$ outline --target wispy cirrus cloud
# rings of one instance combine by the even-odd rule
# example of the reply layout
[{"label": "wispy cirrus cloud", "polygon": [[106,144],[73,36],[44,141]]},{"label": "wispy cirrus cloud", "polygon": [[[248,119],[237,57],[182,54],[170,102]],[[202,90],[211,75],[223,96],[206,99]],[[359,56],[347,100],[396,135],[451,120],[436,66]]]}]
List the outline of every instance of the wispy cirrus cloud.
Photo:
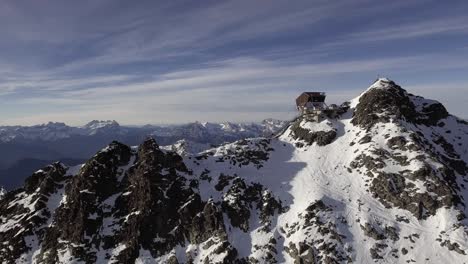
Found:
[{"label": "wispy cirrus cloud", "polygon": [[350,41],[362,43],[376,41],[382,41],[406,39],[413,38],[433,36],[438,35],[457,34],[468,35],[468,16],[460,16],[455,18],[445,18],[433,20],[413,21],[401,24],[397,24],[384,28],[378,28],[366,31],[353,33],[345,37]]},{"label": "wispy cirrus cloud", "polygon": [[[444,58],[439,55],[437,59],[442,64],[436,65],[428,64],[435,58],[422,56],[389,58],[376,60],[356,60],[343,62],[308,64],[297,64],[290,62],[284,64],[285,60],[275,61],[266,61],[248,57],[209,62],[197,69],[190,69],[170,72],[154,76],[143,81],[133,76],[115,76],[113,84],[105,79],[88,80],[84,83],[56,83],[43,90],[40,95],[26,96],[16,99],[16,103],[34,108],[49,105],[47,110],[51,114],[42,116],[53,117],[57,116],[57,108],[61,109],[61,114],[68,116],[82,116],[84,112],[90,114],[89,109],[94,109],[94,117],[105,119],[112,118],[109,113],[118,113],[119,119],[137,124],[161,122],[165,123],[184,122],[206,118],[218,118],[215,120],[233,120],[242,121],[241,117],[251,121],[257,118],[267,118],[269,114],[282,118],[289,118],[295,114],[293,100],[297,94],[304,90],[314,89],[327,91],[329,95],[329,102],[340,103],[357,95],[373,81],[368,76],[376,77],[380,71],[393,76],[399,76],[412,72],[426,72],[430,70],[439,70],[445,68],[443,61],[454,61],[450,57]],[[437,90],[441,83],[428,85],[427,89],[420,90],[422,95],[429,95],[438,100]],[[360,84],[343,82],[339,78],[357,75],[362,77]],[[452,69],[457,69],[463,65],[455,64]],[[105,87],[97,81],[107,82]],[[150,119],[142,119],[148,117],[148,113],[152,113]],[[250,116],[244,112],[252,112]]]},{"label": "wispy cirrus cloud", "polygon": [[[467,55],[463,51],[463,40],[467,40],[466,15],[467,5],[449,6],[433,1],[405,1],[379,2],[364,0],[349,2],[311,1],[286,1],[264,2],[240,1],[205,1],[195,4],[191,1],[142,1],[137,4],[124,1],[103,0],[66,3],[59,1],[48,1],[24,3],[19,1],[1,1],[0,6],[0,56],[4,59],[0,63],[0,111],[6,118],[0,121],[4,124],[34,123],[51,120],[84,123],[89,119],[117,119],[124,123],[169,123],[199,120],[252,120],[267,117],[286,118],[294,113],[293,99],[301,90],[316,89],[329,91],[329,101],[340,102],[361,90],[378,75],[388,75],[405,84],[445,82],[449,84],[467,83],[466,77],[459,73],[468,70]],[[443,50],[440,45],[448,45],[451,49]],[[437,73],[441,81],[433,82]]]}]

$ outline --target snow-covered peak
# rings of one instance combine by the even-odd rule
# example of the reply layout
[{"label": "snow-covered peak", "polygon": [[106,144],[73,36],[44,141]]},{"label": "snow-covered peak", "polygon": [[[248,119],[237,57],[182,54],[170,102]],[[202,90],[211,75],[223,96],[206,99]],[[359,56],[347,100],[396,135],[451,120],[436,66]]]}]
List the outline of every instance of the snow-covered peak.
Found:
[{"label": "snow-covered peak", "polygon": [[93,120],[85,125],[83,128],[89,136],[90,135],[103,134],[107,133],[107,134],[111,133],[118,134],[122,134],[123,132],[119,124],[119,123],[114,120],[109,120],[103,121],[97,120]]},{"label": "snow-covered peak", "polygon": [[180,140],[173,144],[165,146],[161,146],[160,148],[168,151],[172,151],[182,156],[188,156],[197,154],[210,148],[212,148],[212,145],[210,144],[203,143],[199,143],[183,139],[184,140]]},{"label": "snow-covered peak", "polygon": [[378,78],[369,88],[368,90],[373,88],[384,89],[395,83],[393,81],[387,78]]},{"label": "snow-covered peak", "polygon": [[355,110],[353,114],[353,124],[359,125],[368,129],[377,123],[384,122],[406,122],[418,125],[434,126],[438,124],[440,120],[449,116],[448,112],[442,104],[436,101],[423,98],[409,93],[397,84],[389,79],[383,78],[378,80],[363,93],[358,97],[352,100],[351,105]]},{"label": "snow-covered peak", "polygon": [[55,127],[55,129],[60,128],[66,128],[68,127],[65,123],[61,122],[49,122],[46,124],[40,125],[40,126],[54,129]]},{"label": "snow-covered peak", "polygon": [[373,90],[378,89],[385,90],[390,88],[396,85],[393,81],[387,78],[377,78],[373,84],[372,84],[366,89],[358,96],[350,100],[350,106],[351,108],[355,108],[357,104],[358,104],[361,97],[365,94]]},{"label": "snow-covered peak", "polygon": [[93,120],[85,125],[83,128],[90,130],[96,130],[108,127],[118,127],[120,126],[119,123],[114,120],[101,121],[99,120]]}]

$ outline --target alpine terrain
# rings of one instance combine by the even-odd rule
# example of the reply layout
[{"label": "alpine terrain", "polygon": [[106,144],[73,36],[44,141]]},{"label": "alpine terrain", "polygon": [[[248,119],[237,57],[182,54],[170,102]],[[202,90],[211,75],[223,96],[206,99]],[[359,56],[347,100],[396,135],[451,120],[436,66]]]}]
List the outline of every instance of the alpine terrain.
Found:
[{"label": "alpine terrain", "polygon": [[183,153],[205,149],[209,146],[232,142],[249,137],[270,136],[285,125],[285,121],[267,119],[259,123],[217,123],[197,122],[179,125],[169,125],[163,126],[147,125],[138,127],[122,126],[115,121],[92,121],[82,127],[72,127],[62,123],[50,123],[32,126],[0,126],[0,176],[0,187],[10,190],[21,186],[25,178],[38,168],[49,164],[56,160],[61,160],[64,164],[72,166],[79,164],[114,140],[130,145],[137,145],[149,136],[154,137],[160,145],[178,149]]},{"label": "alpine terrain", "polygon": [[468,123],[448,113],[442,104],[408,93],[392,81],[383,78],[378,80],[358,97],[339,106],[335,114],[316,120],[301,114],[275,136],[244,139],[216,147],[193,146],[199,153],[183,150],[184,142],[164,148],[154,138],[148,138],[136,148],[114,141],[82,165],[68,167],[58,162],[42,168],[29,177],[22,188],[4,193],[0,201],[0,258],[3,263],[334,263],[468,263],[468,224],[466,204],[468,197]]}]

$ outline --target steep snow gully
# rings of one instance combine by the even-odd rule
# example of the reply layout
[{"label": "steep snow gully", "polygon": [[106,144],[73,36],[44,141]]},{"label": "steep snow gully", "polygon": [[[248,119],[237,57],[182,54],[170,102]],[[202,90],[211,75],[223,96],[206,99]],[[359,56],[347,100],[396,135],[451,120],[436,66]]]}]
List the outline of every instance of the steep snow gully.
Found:
[{"label": "steep snow gully", "polygon": [[312,122],[306,115],[296,118],[278,136],[271,138],[250,138],[193,153],[179,150],[180,146],[160,148],[154,139],[149,138],[138,147],[130,147],[114,141],[83,165],[67,168],[62,163],[55,163],[33,174],[22,188],[5,193],[0,200],[0,259],[5,263],[468,263],[468,224],[466,207],[468,174],[468,123],[448,113],[441,103],[410,94],[392,81],[382,77],[358,97],[344,104],[339,115]]}]

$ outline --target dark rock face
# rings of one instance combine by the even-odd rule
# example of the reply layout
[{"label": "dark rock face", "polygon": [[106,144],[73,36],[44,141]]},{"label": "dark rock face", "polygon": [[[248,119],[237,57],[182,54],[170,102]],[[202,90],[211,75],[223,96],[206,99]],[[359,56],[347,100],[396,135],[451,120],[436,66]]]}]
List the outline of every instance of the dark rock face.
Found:
[{"label": "dark rock face", "polygon": [[434,103],[423,105],[418,121],[423,124],[433,126],[437,125],[438,121],[442,119],[446,118],[449,114],[445,107],[440,103],[436,102],[432,102]]},{"label": "dark rock face", "polygon": [[447,247],[448,249],[448,250],[457,252],[457,253],[462,255],[466,255],[466,252],[460,248],[460,245],[458,243],[449,241],[450,240],[446,240],[440,243],[442,244],[439,244],[443,247]]},{"label": "dark rock face", "polygon": [[[448,207],[456,205],[459,199],[456,193],[451,189],[450,185],[440,180],[430,168],[427,167],[413,173],[407,172],[402,173],[403,177],[399,174],[394,174],[380,173],[373,179],[369,190],[384,204],[388,206],[393,205],[412,212],[419,220],[435,214],[437,210],[442,207]],[[424,182],[427,182],[426,186],[427,192],[424,193],[411,191],[414,187],[411,183],[406,183],[404,178],[415,179],[424,175]],[[436,194],[431,196],[430,192]]]},{"label": "dark rock face", "polygon": [[57,187],[58,187],[56,183],[64,180],[65,169],[63,165],[59,163],[55,163],[42,169],[35,173],[25,181],[24,188],[26,193],[30,194],[36,191],[40,191],[41,194],[45,195],[49,195],[55,191]]},{"label": "dark rock face", "polygon": [[237,227],[246,232],[249,230],[250,211],[254,208],[260,212],[260,218],[266,229],[269,229],[270,217],[276,213],[280,213],[282,209],[281,203],[274,199],[271,193],[266,190],[259,184],[248,185],[240,178],[233,179],[233,181],[231,186],[224,195],[222,205],[223,210],[227,215],[231,221],[232,226]]},{"label": "dark rock face", "polygon": [[[428,126],[445,126],[441,120],[449,116],[444,106],[437,102],[425,99],[408,93],[394,82],[386,80],[380,80],[361,96],[354,112],[351,122],[355,125],[365,129],[369,133],[377,133],[377,123],[394,123],[406,136],[401,135],[390,137],[387,133],[386,140],[387,149],[371,147],[357,157],[350,165],[351,169],[364,170],[370,178],[369,191],[387,207],[395,206],[409,211],[420,220],[435,214],[439,208],[461,205],[462,201],[456,175],[467,175],[468,167],[455,150],[454,146],[446,140],[444,136],[434,131],[431,135],[425,134]],[[407,166],[416,161],[419,163],[417,170],[406,170],[395,173],[389,173],[384,170],[388,163],[400,166]],[[430,165],[434,161],[439,163],[443,166],[438,168]],[[424,187],[417,187],[413,181],[421,182]],[[405,124],[409,124],[413,131],[408,132]],[[372,142],[369,137],[363,142]],[[408,152],[418,154],[408,156]]]},{"label": "dark rock face", "polygon": [[403,150],[405,150],[407,149],[406,144],[407,144],[407,140],[402,136],[398,136],[396,137],[390,138],[387,142],[387,146],[393,149],[395,148]]},{"label": "dark rock face", "polygon": [[430,126],[436,125],[442,119],[447,117],[448,113],[443,105],[435,101],[427,102],[421,102],[421,110],[417,112],[417,107],[414,102],[424,100],[423,98],[414,96],[409,94],[403,89],[392,81],[384,80],[378,80],[382,88],[373,88],[364,93],[359,99],[359,103],[355,109],[352,121],[354,125],[369,129],[377,123],[386,123],[392,121],[404,120],[408,122]]},{"label": "dark rock face", "polygon": [[231,220],[231,224],[235,227],[237,227],[245,231],[249,230],[250,208],[250,203],[255,197],[259,190],[259,188],[249,186],[248,188],[245,183],[242,179],[238,178],[233,182],[231,187],[225,194],[223,201],[223,209]]},{"label": "dark rock face", "polygon": [[12,245],[8,247],[1,247],[0,254],[0,259],[7,263],[13,263],[23,254],[33,248],[35,244],[43,242],[46,236],[47,224],[51,216],[54,212],[55,206],[58,206],[55,193],[61,190],[63,186],[68,180],[65,176],[66,169],[61,163],[55,163],[35,173],[29,178],[26,181],[24,189],[19,189],[15,191],[6,193],[4,197],[0,201],[0,210],[2,219],[18,219],[15,223],[11,225],[0,233],[0,243],[4,245]]},{"label": "dark rock face", "polygon": [[[113,142],[82,166],[78,174],[72,177],[65,177],[66,169],[59,162],[47,167],[28,178],[23,189],[7,193],[0,203],[1,215],[15,217],[20,214],[24,221],[19,222],[8,231],[0,233],[0,242],[7,242],[16,245],[7,251],[0,249],[0,257],[5,260],[14,261],[35,246],[26,241],[24,236],[33,236],[36,244],[42,245],[34,260],[44,263],[57,263],[73,259],[89,263],[104,261],[123,263],[132,263],[139,257],[141,250],[147,251],[154,258],[169,254],[176,246],[184,246],[188,243],[204,245],[212,253],[204,258],[204,263],[211,263],[216,258],[216,263],[243,263],[247,260],[237,257],[237,250],[229,243],[225,225],[225,216],[233,226],[247,233],[252,210],[257,210],[264,230],[268,230],[272,217],[282,211],[282,205],[272,194],[261,185],[247,183],[240,178],[222,175],[216,188],[219,192],[225,189],[225,202],[203,201],[197,189],[198,185],[189,180],[193,172],[188,170],[181,157],[175,153],[162,151],[154,139],[147,139],[136,151],[118,142]],[[256,158],[249,159],[238,153],[228,153],[231,157],[227,161],[244,158],[243,164],[255,162]],[[270,151],[268,141],[258,141],[254,146]],[[46,205],[51,196],[56,197],[50,210]],[[187,252],[187,260],[193,259],[198,252]],[[179,263],[175,255],[168,258],[168,263]],[[72,259],[63,259],[68,254]]]},{"label": "dark rock face", "polygon": [[[88,263],[96,262],[96,256],[91,253],[93,248],[100,243],[103,238],[98,235],[97,236],[104,214],[99,206],[102,202],[117,192],[120,183],[117,178],[119,166],[125,165],[129,162],[131,154],[130,148],[117,142],[113,142],[104,150],[95,155],[91,160],[86,163],[77,176],[73,177],[70,183],[66,186],[65,190],[66,200],[56,211],[52,226],[47,231],[39,259],[46,263],[54,263],[58,261],[58,251],[69,247],[73,255]],[[56,241],[67,241],[62,243]],[[81,245],[76,247],[71,245]]]},{"label": "dark rock face", "polygon": [[366,236],[371,237],[376,240],[380,240],[389,239],[395,241],[399,240],[399,236],[397,231],[394,227],[390,226],[380,227],[376,227],[369,223],[367,223],[364,225],[365,226],[361,225],[360,226]]},{"label": "dark rock face", "polygon": [[294,259],[294,263],[300,264],[303,263],[342,263],[351,262],[351,258],[348,254],[352,251],[352,248],[345,249],[344,242],[345,236],[339,232],[336,220],[340,218],[334,213],[332,208],[319,199],[307,207],[304,213],[299,215],[300,221],[290,228],[288,235],[289,236],[300,230],[307,234],[312,231],[316,231],[323,237],[319,238],[309,237],[304,241],[297,244],[291,243],[285,248],[286,252]]},{"label": "dark rock face", "polygon": [[412,102],[409,98],[405,90],[404,90],[393,82],[383,83],[388,86],[382,89],[376,88],[369,90],[360,97],[359,102],[356,108],[353,116],[352,123],[367,129],[380,122],[385,123],[389,122],[391,117],[392,118],[397,120],[402,118],[411,121],[415,119],[417,115],[414,104]]},{"label": "dark rock face", "polygon": [[229,185],[231,180],[232,180],[236,177],[233,176],[230,176],[222,174],[219,177],[218,183],[215,186],[216,190],[218,191],[222,191],[225,187]]},{"label": "dark rock face", "polygon": [[[269,152],[274,151],[274,150],[270,145],[272,139],[263,138],[253,140],[242,140],[232,143],[231,147],[223,148],[223,155],[218,158],[217,162],[229,162],[231,165],[240,167],[245,166],[252,164],[258,169],[263,168],[263,163],[269,159]],[[205,153],[196,157],[197,160],[206,159],[208,155],[213,155],[213,153]]]},{"label": "dark rock face", "polygon": [[307,129],[300,126],[302,119],[298,119],[295,123],[292,124],[290,129],[291,131],[291,136],[296,139],[303,141],[308,145],[315,143],[320,146],[324,146],[329,144],[335,139],[337,135],[336,130],[319,131],[313,132]]},{"label": "dark rock face", "polygon": [[[412,212],[419,220],[435,214],[437,210],[442,207],[448,207],[457,205],[460,199],[456,191],[456,183],[450,180],[450,175],[453,175],[453,171],[448,167],[441,169],[435,170],[427,163],[426,158],[422,158],[420,162],[425,165],[414,171],[402,171],[399,173],[387,173],[382,171],[386,166],[386,162],[390,161],[405,166],[409,165],[409,161],[405,158],[391,153],[382,149],[376,149],[368,151],[374,155],[360,154],[349,166],[354,169],[368,169],[371,180],[369,189],[382,203],[388,207],[395,206]],[[394,137],[387,140],[387,145],[391,148],[396,148],[400,150],[408,150],[407,144],[418,145],[417,149],[428,148],[423,143],[411,141],[398,137]],[[424,182],[425,192],[418,191],[412,181],[419,181]],[[434,160],[438,156],[433,156]]]},{"label": "dark rock face", "polygon": [[[185,179],[178,174],[182,172],[186,172],[187,170],[180,157],[176,155],[164,154],[154,140],[150,139],[144,142],[140,147],[137,154],[137,160],[128,173],[128,188],[126,189],[129,194],[116,201],[119,205],[117,215],[125,217],[126,221],[117,235],[114,247],[120,244],[128,245],[118,257],[118,261],[127,262],[134,261],[139,254],[140,246],[155,256],[165,254],[182,240],[184,236],[183,230],[178,225],[179,213],[177,209],[185,203],[192,208],[200,210],[202,206],[200,200],[186,184]],[[153,242],[157,237],[160,242]]]}]

